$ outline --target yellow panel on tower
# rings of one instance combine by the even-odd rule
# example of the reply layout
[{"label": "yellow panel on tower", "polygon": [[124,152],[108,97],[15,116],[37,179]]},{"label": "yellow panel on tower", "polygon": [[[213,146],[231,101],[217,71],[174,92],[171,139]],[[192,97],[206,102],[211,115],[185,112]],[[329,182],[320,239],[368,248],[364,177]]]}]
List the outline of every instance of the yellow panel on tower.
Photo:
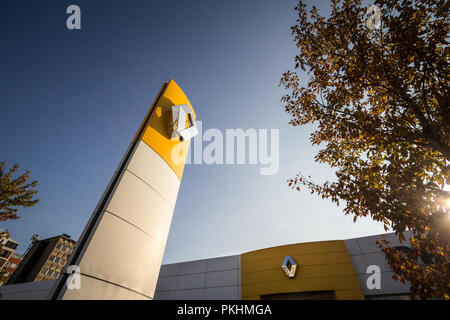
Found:
[{"label": "yellow panel on tower", "polygon": [[188,105],[192,113],[195,121],[195,112],[190,102],[184,93],[174,80],[170,80],[167,85],[163,88],[163,91],[155,105],[141,138],[137,136],[161,156],[173,170],[180,180],[183,173],[185,161],[189,146],[189,140],[182,141],[172,138],[172,107],[179,105]]}]

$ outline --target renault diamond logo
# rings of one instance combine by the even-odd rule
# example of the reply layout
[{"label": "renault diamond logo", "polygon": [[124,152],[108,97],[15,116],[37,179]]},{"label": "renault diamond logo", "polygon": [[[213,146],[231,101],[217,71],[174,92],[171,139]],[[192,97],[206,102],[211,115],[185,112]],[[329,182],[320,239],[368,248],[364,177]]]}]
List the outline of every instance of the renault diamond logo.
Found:
[{"label": "renault diamond logo", "polygon": [[289,278],[293,278],[295,275],[297,267],[297,265],[293,258],[290,256],[285,256],[285,257],[282,264],[282,268],[286,274]]},{"label": "renault diamond logo", "polygon": [[171,123],[172,130],[171,135],[171,139],[178,139],[181,141],[189,140],[198,134],[198,132],[195,121],[193,113],[189,105],[186,104],[182,105],[172,106],[172,125]]}]

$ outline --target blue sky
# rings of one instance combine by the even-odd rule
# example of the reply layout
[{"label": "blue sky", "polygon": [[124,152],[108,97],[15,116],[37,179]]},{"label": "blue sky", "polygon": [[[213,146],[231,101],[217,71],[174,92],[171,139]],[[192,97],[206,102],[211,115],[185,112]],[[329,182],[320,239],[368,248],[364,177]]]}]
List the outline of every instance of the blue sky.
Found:
[{"label": "blue sky", "polygon": [[[333,169],[314,163],[314,156],[318,149],[311,146],[308,139],[313,127],[290,127],[280,99],[284,92],[278,85],[282,73],[292,68],[296,49],[288,29],[296,20],[294,8],[298,1],[263,1],[257,0],[235,1],[65,1],[57,0],[25,1],[1,1],[0,8],[0,36],[3,45],[0,53],[1,161],[6,161],[9,167],[18,162],[22,171],[29,169],[38,183],[40,202],[34,207],[20,210],[21,219],[1,223],[20,244],[19,252],[25,251],[34,232],[44,238],[63,233],[78,238],[121,158],[163,82],[172,78],[182,87],[195,109],[204,131],[209,128],[260,128],[280,130],[280,169],[277,175],[261,176],[257,165],[186,165],[164,258],[166,263],[228,255],[281,244],[357,237],[385,232],[380,224],[365,218],[354,224],[351,217],[343,214],[342,208],[309,193],[292,191],[285,181],[299,172],[313,177],[316,182],[333,179]],[[66,27],[66,7],[76,3],[81,9],[81,31],[69,31]],[[327,1],[315,1],[316,5],[326,14],[328,5]]]}]

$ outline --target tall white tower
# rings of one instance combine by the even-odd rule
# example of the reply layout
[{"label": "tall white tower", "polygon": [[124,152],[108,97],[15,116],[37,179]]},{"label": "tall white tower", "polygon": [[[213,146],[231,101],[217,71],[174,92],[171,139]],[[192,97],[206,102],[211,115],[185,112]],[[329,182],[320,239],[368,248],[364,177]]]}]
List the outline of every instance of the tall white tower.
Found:
[{"label": "tall white tower", "polygon": [[[79,280],[80,287],[67,285],[72,276],[64,274],[55,286],[51,295],[51,299],[153,299],[155,289],[181,180],[185,161],[190,141],[182,137],[190,137],[195,128],[195,113],[188,99],[175,81],[171,80],[164,84],[124,156],[84,230],[73,253],[67,262],[67,266],[72,265],[79,267]],[[181,116],[186,119],[174,119],[177,108],[182,110]],[[178,125],[185,120],[185,126]]]}]

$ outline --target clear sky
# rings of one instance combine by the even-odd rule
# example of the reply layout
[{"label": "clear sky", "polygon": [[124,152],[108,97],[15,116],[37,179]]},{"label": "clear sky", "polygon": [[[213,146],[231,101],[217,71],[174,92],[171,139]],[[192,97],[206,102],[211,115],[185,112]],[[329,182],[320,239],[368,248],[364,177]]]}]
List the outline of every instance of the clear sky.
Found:
[{"label": "clear sky", "polygon": [[[1,148],[0,161],[7,161],[8,167],[18,162],[21,171],[31,169],[33,179],[38,180],[39,202],[35,207],[19,210],[20,219],[1,223],[20,244],[18,251],[25,252],[33,233],[39,234],[41,239],[63,233],[78,238],[125,151],[163,82],[173,77],[189,98],[204,129],[264,128],[280,130],[280,168],[277,175],[260,176],[258,165],[186,165],[163,262],[168,263],[234,254],[271,246],[301,242],[349,238],[384,233],[382,225],[365,218],[353,224],[352,217],[343,215],[342,208],[307,192],[297,192],[288,187],[286,180],[300,171],[318,182],[333,178],[333,169],[314,163],[314,156],[318,149],[310,146],[309,137],[312,127],[290,127],[280,99],[284,92],[278,85],[282,73],[292,68],[297,48],[292,40],[289,27],[295,23],[295,0],[273,0],[219,1],[207,0],[177,1],[117,1],[45,0],[35,1],[9,0],[0,2],[0,130]],[[81,7],[81,31],[69,31],[66,27],[66,9],[71,3]],[[325,14],[328,1],[315,1]]]}]

